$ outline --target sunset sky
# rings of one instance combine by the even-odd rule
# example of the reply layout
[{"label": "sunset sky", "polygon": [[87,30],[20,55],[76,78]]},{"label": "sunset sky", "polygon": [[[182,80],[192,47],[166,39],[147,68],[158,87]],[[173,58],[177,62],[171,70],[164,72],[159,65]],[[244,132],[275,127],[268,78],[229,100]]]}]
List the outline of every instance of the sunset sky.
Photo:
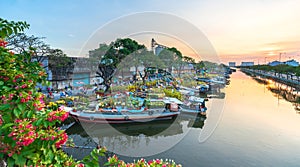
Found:
[{"label": "sunset sky", "polygon": [[[123,1],[119,0],[110,1],[98,0],[83,1],[78,0],[11,0],[1,2],[0,17],[10,20],[19,21],[27,21],[31,26],[27,33],[37,36],[46,37],[46,42],[55,48],[60,48],[70,56],[79,56],[82,47],[95,31],[117,18],[139,12],[151,11],[164,12],[177,16],[187,21],[198,28],[207,38],[213,46],[222,62],[235,61],[239,64],[242,61],[253,61],[260,64],[279,59],[279,54],[282,53],[281,60],[285,61],[290,58],[300,60],[300,0],[241,0],[237,1],[229,0],[198,0],[200,1],[193,0],[183,1],[167,0],[163,1],[157,0],[140,1],[136,0]],[[179,44],[175,42],[164,44],[182,48]],[[184,55],[194,56],[188,50],[184,49],[182,51]],[[150,42],[151,39],[143,39]]]}]

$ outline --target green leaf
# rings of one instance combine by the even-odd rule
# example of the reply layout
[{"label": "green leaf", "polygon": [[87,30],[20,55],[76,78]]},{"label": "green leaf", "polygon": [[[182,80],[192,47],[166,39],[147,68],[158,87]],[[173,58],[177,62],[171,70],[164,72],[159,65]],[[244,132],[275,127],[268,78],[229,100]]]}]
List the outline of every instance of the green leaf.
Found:
[{"label": "green leaf", "polygon": [[34,163],[38,163],[36,162],[40,161],[40,154],[35,154],[31,155],[31,158]]},{"label": "green leaf", "polygon": [[8,123],[6,124],[0,128],[5,129],[9,127],[14,125],[14,123]]},{"label": "green leaf", "polygon": [[54,163],[54,167],[61,167],[60,162],[59,162],[55,164]]},{"label": "green leaf", "polygon": [[24,166],[26,162],[26,158],[25,158],[22,156],[18,154],[15,154],[11,157],[13,157],[14,160],[15,158],[15,162],[20,166]]},{"label": "green leaf", "polygon": [[19,110],[22,111],[24,111],[25,107],[26,108],[25,104],[19,104],[17,105]]},{"label": "green leaf", "polygon": [[45,127],[48,127],[49,124],[48,121],[44,121],[43,124]]},{"label": "green leaf", "polygon": [[6,91],[10,91],[12,89],[6,86],[3,86],[3,89]]},{"label": "green leaf", "polygon": [[49,150],[47,154],[47,158],[52,162],[54,157],[54,155],[52,151],[53,150]]},{"label": "green leaf", "polygon": [[0,81],[0,85],[3,85],[5,83],[2,81]]},{"label": "green leaf", "polygon": [[103,165],[106,166],[108,166],[112,163],[108,162],[107,162]]},{"label": "green leaf", "polygon": [[19,118],[21,112],[20,111],[18,108],[14,108],[13,112],[16,117]]},{"label": "green leaf", "polygon": [[54,158],[57,162],[57,164],[59,164],[63,161],[61,161],[61,157],[59,156],[55,156]]},{"label": "green leaf", "polygon": [[16,35],[18,32],[17,28],[15,27],[13,27],[13,30]]},{"label": "green leaf", "polygon": [[39,119],[33,124],[37,126],[41,125],[41,124],[43,120],[44,119]]},{"label": "green leaf", "polygon": [[13,31],[12,28],[8,27],[7,26],[7,31],[8,35],[11,35]]},{"label": "green leaf", "polygon": [[3,115],[2,117],[4,121],[5,119],[5,122],[12,122],[13,121],[11,117],[11,115]]},{"label": "green leaf", "polygon": [[29,159],[31,159],[32,155],[35,150],[36,149],[30,149],[26,150],[24,149],[21,153],[20,155],[25,156]]},{"label": "green leaf", "polygon": [[27,113],[27,118],[31,118],[34,112],[31,110],[30,109]]},{"label": "green leaf", "polygon": [[93,162],[87,162],[89,163],[85,164],[86,166],[91,167],[99,166],[99,164],[92,161]]},{"label": "green leaf", "polygon": [[8,166],[14,166],[15,164],[15,160],[12,159],[14,158],[9,157],[7,160]]},{"label": "green leaf", "polygon": [[91,155],[93,159],[98,161],[98,156],[93,150],[90,155]]},{"label": "green leaf", "polygon": [[10,104],[3,104],[0,106],[0,110],[5,110],[10,108]]}]

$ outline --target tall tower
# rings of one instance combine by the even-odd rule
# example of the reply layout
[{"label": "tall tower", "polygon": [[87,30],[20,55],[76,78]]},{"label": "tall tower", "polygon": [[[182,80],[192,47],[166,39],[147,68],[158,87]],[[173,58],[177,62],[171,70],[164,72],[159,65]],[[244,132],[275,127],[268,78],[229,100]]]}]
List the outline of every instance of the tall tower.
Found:
[{"label": "tall tower", "polygon": [[159,54],[162,50],[167,48],[167,47],[158,43],[153,39],[155,38],[152,38],[151,43],[151,48],[153,52],[153,54],[158,55],[159,55]]},{"label": "tall tower", "polygon": [[155,50],[155,45],[157,45],[157,42],[153,39],[155,38],[152,38],[151,43],[151,49],[153,52],[154,54]]}]

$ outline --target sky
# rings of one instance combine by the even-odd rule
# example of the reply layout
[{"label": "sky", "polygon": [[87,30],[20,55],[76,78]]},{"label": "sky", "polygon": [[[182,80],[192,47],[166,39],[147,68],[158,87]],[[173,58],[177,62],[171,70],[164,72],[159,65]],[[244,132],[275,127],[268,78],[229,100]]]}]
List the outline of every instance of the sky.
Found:
[{"label": "sky", "polygon": [[[188,0],[184,1],[172,0],[149,0],[145,1],[135,0],[112,0],[108,1],[100,0],[91,0],[87,1],[77,0],[1,0],[1,4],[0,17],[8,20],[19,21],[25,21],[30,24],[30,29],[25,31],[27,34],[42,37],[46,37],[45,42],[54,48],[61,48],[68,56],[80,56],[82,49],[95,33],[102,27],[107,25],[123,17],[137,13],[153,11],[167,13],[185,20],[190,24],[198,28],[205,36],[215,50],[221,62],[227,63],[234,60],[238,64],[243,61],[251,61],[262,64],[281,58],[281,61],[292,59],[300,60],[300,12],[299,8],[300,4],[300,0],[241,0],[237,1],[231,0]],[[167,46],[171,45],[178,48],[182,48],[181,52],[185,55],[193,57],[193,52],[179,45],[185,45],[177,41],[171,42],[162,40],[158,41]],[[139,41],[150,41],[144,45],[148,45],[150,42],[151,38],[148,33],[144,39]],[[123,26],[119,26],[119,30],[111,29],[112,33],[126,28],[127,24]],[[195,35],[184,40],[191,41],[195,40],[199,37]],[[183,30],[183,35],[190,33]],[[165,26],[171,29],[172,27]]]}]

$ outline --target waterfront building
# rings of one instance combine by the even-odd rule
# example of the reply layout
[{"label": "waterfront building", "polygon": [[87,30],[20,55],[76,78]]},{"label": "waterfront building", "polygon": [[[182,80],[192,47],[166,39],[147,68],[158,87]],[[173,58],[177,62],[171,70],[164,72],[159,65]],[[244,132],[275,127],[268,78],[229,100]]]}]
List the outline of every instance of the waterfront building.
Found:
[{"label": "waterfront building", "polygon": [[284,63],[281,62],[276,60],[277,61],[273,61],[267,64],[270,66],[276,66]]},{"label": "waterfront building", "polygon": [[228,65],[229,63],[229,67],[235,67],[236,66],[236,62],[229,62]]},{"label": "waterfront building", "polygon": [[293,59],[291,60],[287,60],[289,61],[284,62],[284,64],[295,67],[299,66],[299,62],[298,62]]},{"label": "waterfront building", "polygon": [[298,62],[293,59],[291,60],[290,60],[283,62],[277,61],[273,61],[267,64],[270,66],[278,66],[276,65],[286,64],[287,65],[296,67],[299,66],[299,62]]},{"label": "waterfront building", "polygon": [[254,62],[242,62],[240,66],[254,66]]}]

